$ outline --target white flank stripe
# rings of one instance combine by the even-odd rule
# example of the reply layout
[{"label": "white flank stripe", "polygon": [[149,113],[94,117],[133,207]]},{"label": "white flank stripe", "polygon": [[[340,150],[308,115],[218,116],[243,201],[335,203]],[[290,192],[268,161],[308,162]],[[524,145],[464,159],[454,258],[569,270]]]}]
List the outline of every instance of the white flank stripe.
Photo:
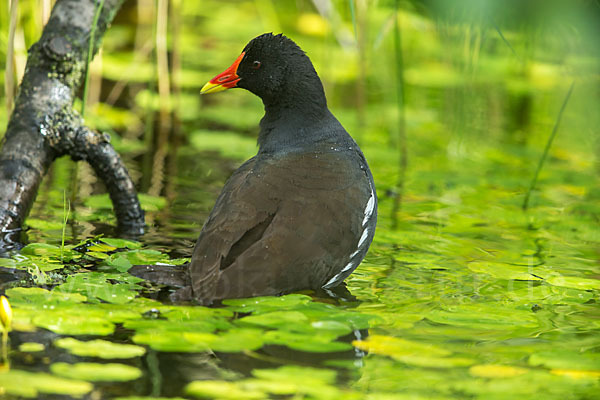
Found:
[{"label": "white flank stripe", "polygon": [[351,261],[342,269],[338,275],[339,275],[354,267],[354,261]]},{"label": "white flank stripe", "polygon": [[364,243],[368,236],[369,230],[366,228],[365,228],[358,243],[358,248],[360,249],[363,243]]},{"label": "white flank stripe", "polygon": [[[327,289],[330,285],[334,285],[346,272],[353,269],[356,265],[356,260],[353,258],[358,255],[361,251],[363,246],[369,235],[369,229],[365,228],[362,233],[358,243],[357,248],[349,257],[350,261],[342,270],[323,285],[322,288]],[[371,195],[366,205],[364,212],[364,217],[362,223],[362,225],[364,228],[371,218],[373,214],[375,205],[375,195],[373,190],[371,190]]]},{"label": "white flank stripe", "polygon": [[345,272],[354,267],[354,263],[355,262],[351,261],[337,274],[322,286],[322,288],[327,288],[332,284],[336,282]]},{"label": "white flank stripe", "polygon": [[373,192],[371,192],[371,196],[368,201],[366,207],[364,211],[364,218],[362,222],[363,227],[367,222],[368,222],[372,215],[374,210],[375,201],[375,197]]},{"label": "white flank stripe", "polygon": [[326,289],[326,288],[330,287],[330,285],[336,281],[339,276],[339,274],[337,274],[321,287]]}]

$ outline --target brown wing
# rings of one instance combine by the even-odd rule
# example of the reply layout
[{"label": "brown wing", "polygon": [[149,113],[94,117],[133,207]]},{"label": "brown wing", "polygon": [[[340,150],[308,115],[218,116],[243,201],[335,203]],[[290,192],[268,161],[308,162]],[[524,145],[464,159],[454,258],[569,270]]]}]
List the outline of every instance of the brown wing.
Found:
[{"label": "brown wing", "polygon": [[204,300],[277,294],[297,290],[320,287],[347,264],[349,254],[355,251],[362,232],[362,213],[355,210],[363,210],[371,194],[369,185],[356,157],[331,152],[326,154],[288,153],[283,157],[263,158],[259,163],[255,157],[238,169],[226,184],[198,239],[190,266],[190,273],[194,295],[197,299]]},{"label": "brown wing", "polygon": [[235,246],[247,233],[251,232],[272,214],[275,210],[275,204],[264,202],[256,205],[253,201],[256,197],[256,183],[253,177],[256,158],[252,158],[235,171],[226,183],[213,208],[201,232],[195,247],[190,264],[189,270],[194,296],[199,299],[213,299],[221,268],[225,268],[231,259],[239,249],[244,240],[239,245]]}]

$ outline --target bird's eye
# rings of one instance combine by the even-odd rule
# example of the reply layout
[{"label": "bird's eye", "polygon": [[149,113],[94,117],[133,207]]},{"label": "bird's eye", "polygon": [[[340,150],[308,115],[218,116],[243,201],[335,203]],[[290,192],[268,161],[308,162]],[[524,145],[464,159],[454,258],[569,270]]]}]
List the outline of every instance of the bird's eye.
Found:
[{"label": "bird's eye", "polygon": [[252,67],[254,69],[259,69],[261,65],[261,62],[257,60],[253,62]]}]

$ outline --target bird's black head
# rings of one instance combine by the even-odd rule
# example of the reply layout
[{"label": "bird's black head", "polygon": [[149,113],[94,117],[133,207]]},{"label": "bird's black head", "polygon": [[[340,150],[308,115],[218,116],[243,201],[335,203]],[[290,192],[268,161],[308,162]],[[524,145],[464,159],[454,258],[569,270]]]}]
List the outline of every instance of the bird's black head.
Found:
[{"label": "bird's black head", "polygon": [[246,46],[241,54],[229,68],[222,73],[216,76],[203,87],[201,93],[211,93],[237,87],[245,89],[260,97],[267,106],[272,103],[278,103],[292,101],[297,104],[308,98],[314,101],[325,104],[325,99],[321,82],[309,58],[292,40],[281,34],[266,33],[251,40]]}]

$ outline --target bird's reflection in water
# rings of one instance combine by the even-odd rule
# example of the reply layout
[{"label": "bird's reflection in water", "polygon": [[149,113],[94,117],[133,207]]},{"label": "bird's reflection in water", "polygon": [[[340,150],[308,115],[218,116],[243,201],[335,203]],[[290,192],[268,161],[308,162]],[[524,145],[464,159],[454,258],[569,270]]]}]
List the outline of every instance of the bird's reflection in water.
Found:
[{"label": "bird's reflection in water", "polygon": [[[291,349],[285,346],[275,345],[265,345],[261,349],[249,352],[227,353],[218,352],[214,353],[155,353],[156,361],[156,373],[158,377],[151,378],[148,384],[152,386],[152,379],[161,381],[160,391],[155,387],[149,387],[147,392],[153,395],[170,396],[182,396],[182,389],[190,382],[197,380],[225,380],[236,378],[250,377],[254,369],[276,368],[286,365],[295,365],[319,368],[333,368],[329,365],[324,365],[330,361],[349,361],[357,368],[361,367],[365,352],[354,347],[344,351],[322,353],[306,352]],[[347,289],[344,284],[334,288],[311,293],[315,301],[338,305],[342,304],[346,307],[356,307],[360,302]],[[368,337],[368,329],[360,329],[337,339],[338,342],[351,343],[356,340],[363,340]],[[339,372],[342,377],[346,374],[346,370],[340,367]]]},{"label": "bird's reflection in water", "polygon": [[[286,365],[294,365],[326,368],[324,363],[334,360],[339,361],[352,361],[357,368],[362,367],[362,358],[366,355],[363,351],[353,348],[345,351],[325,353],[310,353],[290,349],[284,346],[274,345],[267,345],[254,352],[243,353],[203,353],[199,354],[177,353],[157,353],[158,364],[162,387],[159,395],[166,396],[182,396],[182,388],[192,381],[197,380],[225,380],[235,377],[240,378],[252,376],[252,369],[276,368]],[[338,341],[349,343],[355,340],[364,339],[368,336],[368,329],[354,331],[350,334],[339,338]]]}]

